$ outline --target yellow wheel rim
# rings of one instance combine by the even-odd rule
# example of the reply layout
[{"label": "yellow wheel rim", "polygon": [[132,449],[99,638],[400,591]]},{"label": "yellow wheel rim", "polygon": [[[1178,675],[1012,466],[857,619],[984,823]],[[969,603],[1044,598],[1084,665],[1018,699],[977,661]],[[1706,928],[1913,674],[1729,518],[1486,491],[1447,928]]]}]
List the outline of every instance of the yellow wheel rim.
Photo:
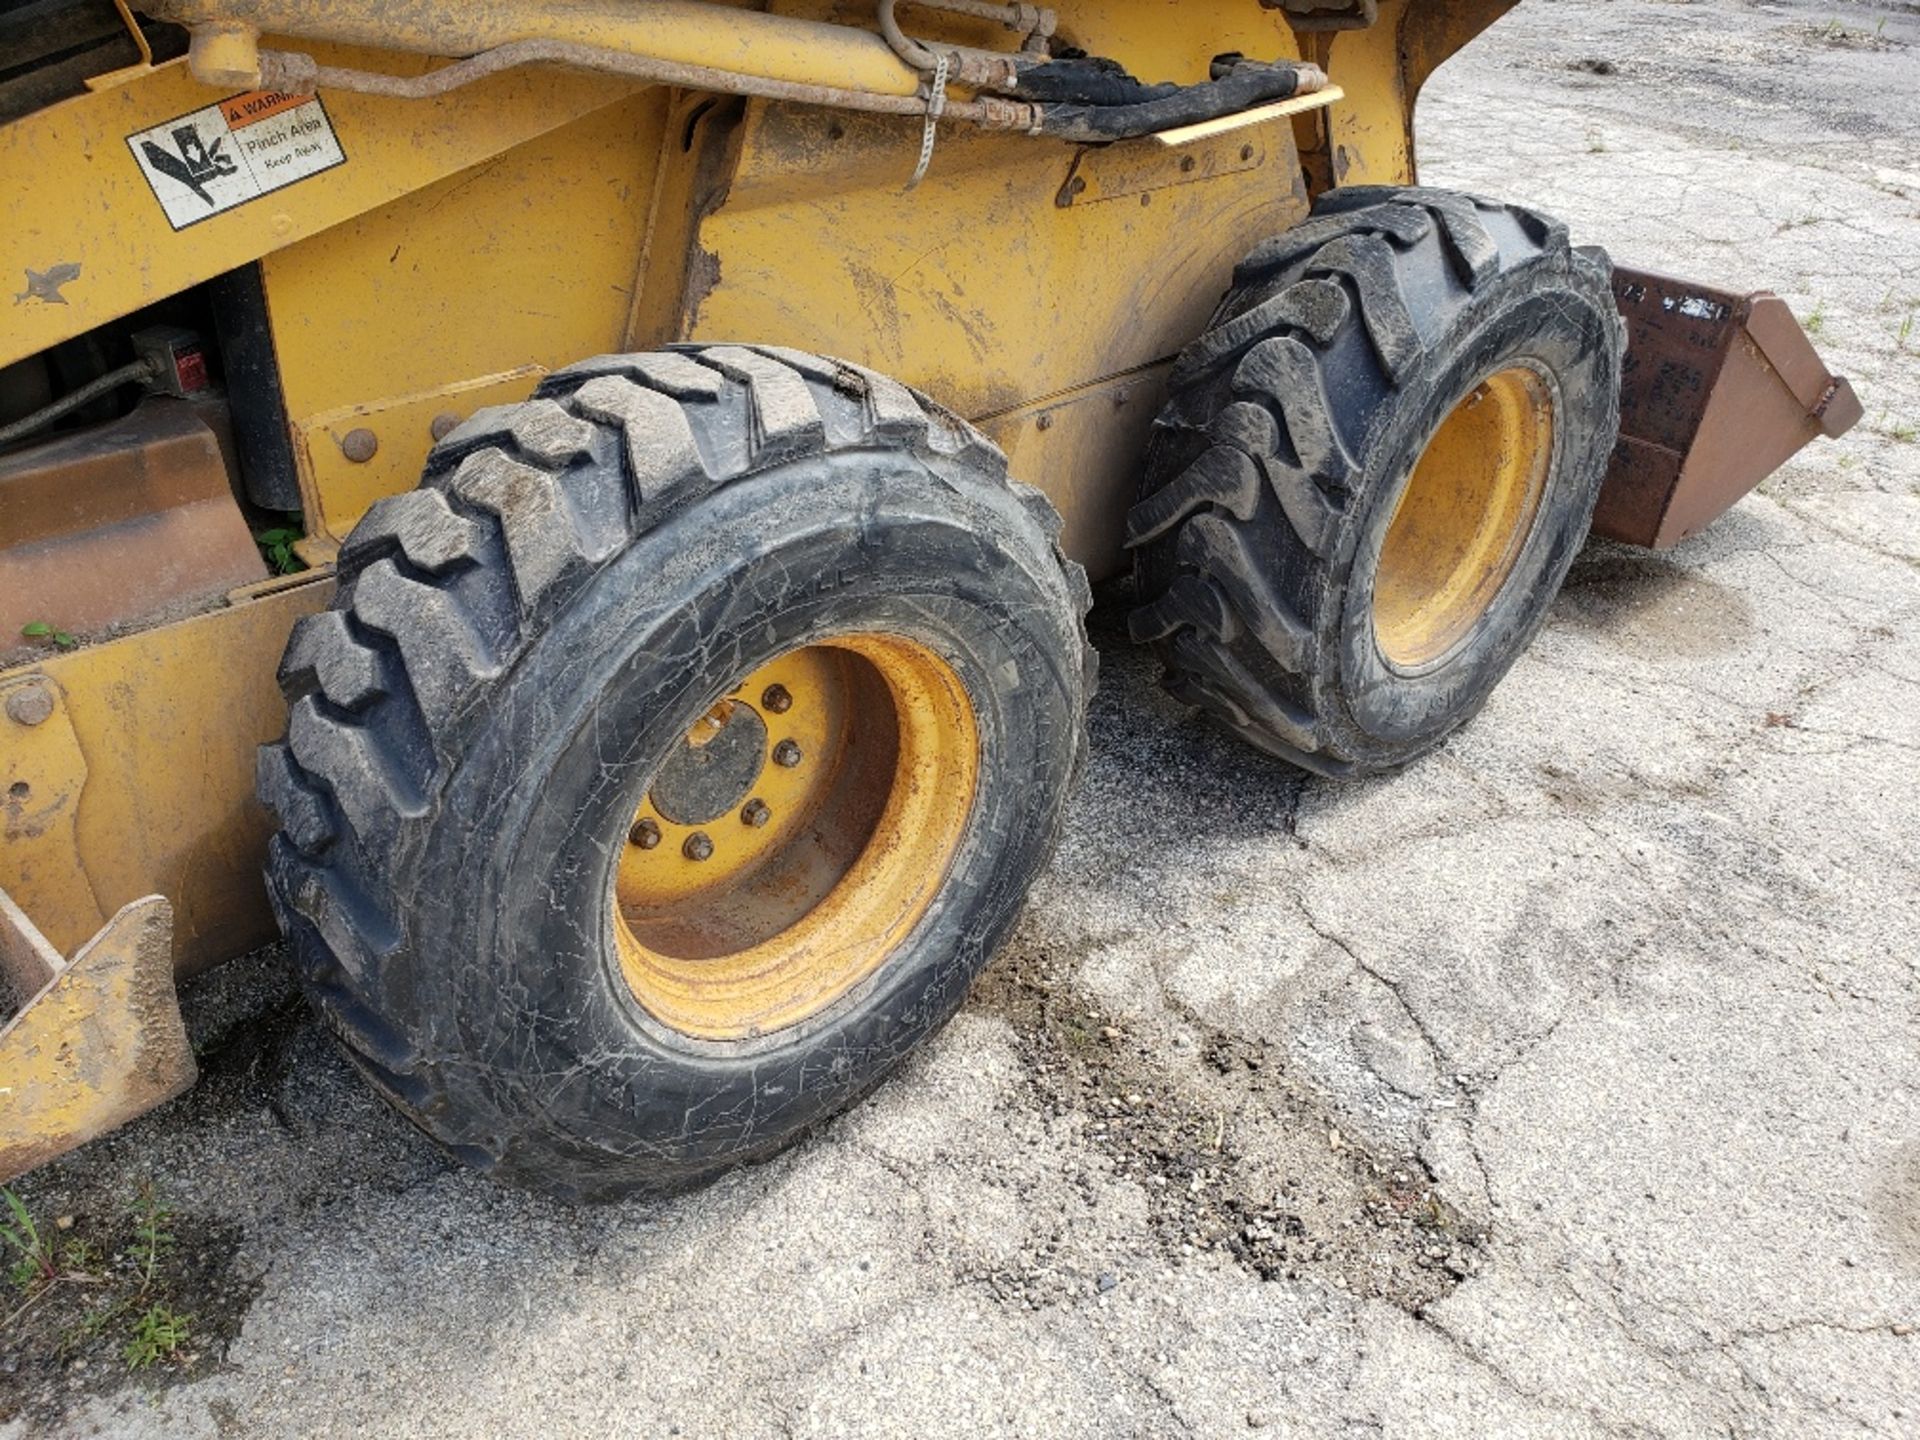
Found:
[{"label": "yellow wheel rim", "polygon": [[1373,590],[1373,622],[1377,648],[1389,664],[1401,669],[1416,669],[1443,656],[1467,634],[1505,584],[1533,526],[1553,455],[1554,419],[1552,395],[1544,378],[1532,368],[1517,365],[1488,377],[1454,408],[1429,442],[1398,501],[1383,542]]},{"label": "yellow wheel rim", "polygon": [[791,651],[755,671],[698,722],[656,777],[629,830],[613,886],[614,930],[624,976],[640,1004],[662,1023],[696,1040],[738,1040],[761,1036],[817,1015],[881,968],[920,920],[945,881],[973,804],[979,768],[978,728],[963,685],[950,666],[926,647],[902,637],[862,634]]}]

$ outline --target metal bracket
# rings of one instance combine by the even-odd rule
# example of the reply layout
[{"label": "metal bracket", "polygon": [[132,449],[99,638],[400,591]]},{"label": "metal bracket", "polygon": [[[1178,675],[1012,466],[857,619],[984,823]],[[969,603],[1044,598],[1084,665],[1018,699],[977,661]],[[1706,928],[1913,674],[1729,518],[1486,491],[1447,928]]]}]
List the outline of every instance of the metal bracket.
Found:
[{"label": "metal bracket", "polygon": [[66,963],[4,891],[0,891],[0,950],[22,973],[50,971],[50,977],[0,1033],[0,1182],[4,1182],[114,1128],[190,1088],[198,1074],[178,1006],[172,974],[172,906],[157,894],[128,903]]},{"label": "metal bracket", "polygon": [[1322,4],[1317,0],[1260,0],[1263,8],[1280,10],[1286,15],[1288,24],[1297,33],[1315,33],[1369,29],[1377,22],[1377,0],[1337,0],[1331,4]]}]

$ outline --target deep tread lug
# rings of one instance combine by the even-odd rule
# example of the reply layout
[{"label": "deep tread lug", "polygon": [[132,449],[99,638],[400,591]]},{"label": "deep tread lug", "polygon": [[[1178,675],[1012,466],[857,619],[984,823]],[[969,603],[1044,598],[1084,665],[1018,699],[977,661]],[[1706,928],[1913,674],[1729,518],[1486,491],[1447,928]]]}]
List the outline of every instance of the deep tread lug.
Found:
[{"label": "deep tread lug", "polygon": [[1355,283],[1363,322],[1383,365],[1397,384],[1424,349],[1401,289],[1393,256],[1386,242],[1375,235],[1349,235],[1328,245],[1315,254],[1311,270],[1348,275]]},{"label": "deep tread lug", "polygon": [[[1355,233],[1354,223],[1334,215],[1307,221],[1257,246],[1235,269],[1235,285],[1249,284]],[[1404,246],[1412,246],[1432,232],[1433,220],[1424,210],[1403,204],[1385,204],[1368,210],[1364,219],[1367,231],[1388,236]]]},{"label": "deep tread lug", "polygon": [[1296,284],[1202,336],[1181,355],[1170,378],[1170,385],[1190,383],[1197,375],[1235,357],[1282,325],[1301,330],[1322,346],[1329,343],[1345,323],[1352,305],[1342,287],[1324,279],[1309,279]]},{"label": "deep tread lug", "polygon": [[1128,515],[1126,544],[1131,548],[1152,542],[1204,505],[1224,508],[1242,522],[1252,519],[1257,509],[1261,476],[1254,462],[1243,450],[1229,445],[1217,445],[1206,451],[1174,481],[1137,504]]},{"label": "deep tread lug", "polygon": [[443,574],[457,565],[476,562],[481,535],[476,524],[453,511],[440,491],[420,489],[377,500],[349,535],[340,552],[340,569],[343,576],[352,574],[382,557],[398,550],[414,568],[434,574]]},{"label": "deep tread lug", "polygon": [[751,399],[751,454],[755,467],[769,466],[814,451],[825,443],[825,422],[804,378],[790,366],[741,346],[717,346],[700,352],[703,360],[730,379],[748,385]]},{"label": "deep tread lug", "polygon": [[481,681],[497,674],[500,667],[485,655],[480,640],[450,595],[439,589],[403,576],[389,565],[375,565],[358,580],[352,596],[352,613],[366,627],[390,637],[399,649],[416,702],[429,731],[439,731],[442,721],[469,696]]},{"label": "deep tread lug", "polygon": [[1218,588],[1199,575],[1183,574],[1177,577],[1165,593],[1153,602],[1132,611],[1128,618],[1129,634],[1135,644],[1144,644],[1165,638],[1184,628],[1192,628],[1211,639],[1230,643],[1241,634],[1240,624]]},{"label": "deep tread lug", "polygon": [[531,613],[549,591],[571,573],[576,577],[588,567],[578,538],[551,473],[511,458],[496,448],[475,452],[464,459],[448,484],[452,495],[499,517],[522,615]]},{"label": "deep tread lug", "polygon": [[718,400],[726,384],[717,372],[674,350],[657,352],[604,356],[565,367],[544,380],[535,395],[550,398],[572,393],[585,381],[604,375],[624,379],[657,391],[677,401]]},{"label": "deep tread lug", "polygon": [[256,752],[256,785],[261,799],[274,813],[282,830],[295,847],[308,856],[320,856],[336,837],[332,815],[326,798],[301,772],[285,741],[259,746]]},{"label": "deep tread lug", "polygon": [[515,405],[483,407],[443,438],[429,454],[425,473],[433,477],[453,471],[470,455],[486,448],[502,448],[528,461],[547,468],[558,468],[591,454],[592,428],[551,398],[537,398]]},{"label": "deep tread lug", "polygon": [[343,710],[359,710],[387,693],[380,671],[378,653],[361,643],[352,633],[345,614],[330,610],[302,617],[293,628],[277,674],[281,690],[290,700],[316,691]]},{"label": "deep tread lug", "polygon": [[[1285,414],[1287,434],[1301,467],[1320,484],[1336,488],[1347,484],[1353,464],[1333,423],[1331,407],[1324,385],[1324,376],[1311,351],[1303,343],[1289,336],[1267,340],[1249,351],[1232,377],[1236,393],[1273,396]],[[1259,453],[1270,454],[1278,447],[1268,446]]]},{"label": "deep tread lug", "polygon": [[[1312,640],[1311,631],[1268,580],[1259,559],[1250,552],[1240,531],[1223,518],[1212,514],[1196,516],[1183,528],[1175,551],[1178,558],[1221,586],[1244,625],[1276,662],[1290,671],[1304,668]],[[1215,626],[1214,637],[1227,642],[1236,637],[1240,627]]]}]

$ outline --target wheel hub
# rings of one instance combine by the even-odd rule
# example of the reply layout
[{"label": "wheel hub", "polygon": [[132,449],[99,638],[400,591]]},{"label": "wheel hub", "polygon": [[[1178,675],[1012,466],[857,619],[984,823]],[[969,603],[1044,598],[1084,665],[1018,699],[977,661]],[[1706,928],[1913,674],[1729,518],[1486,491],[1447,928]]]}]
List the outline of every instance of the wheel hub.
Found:
[{"label": "wheel hub", "polygon": [[744,801],[758,779],[768,754],[766,725],[751,705],[737,699],[723,700],[698,721],[655,779],[649,798],[661,816],[679,825],[703,825],[714,821]]},{"label": "wheel hub", "polygon": [[1463,640],[1494,600],[1519,559],[1539,509],[1554,451],[1555,421],[1552,393],[1545,378],[1528,365],[1514,365],[1483,380],[1449,414],[1428,443],[1399,498],[1382,544],[1373,590],[1375,644],[1387,663],[1411,671],[1435,662]]},{"label": "wheel hub", "polygon": [[640,1004],[663,1023],[696,1039],[749,1039],[815,1015],[883,965],[940,891],[965,828],[977,783],[979,742],[971,704],[955,671],[931,650],[899,636],[857,635],[787,653],[750,674],[698,720],[664,763],[627,829],[612,900],[622,971]]}]

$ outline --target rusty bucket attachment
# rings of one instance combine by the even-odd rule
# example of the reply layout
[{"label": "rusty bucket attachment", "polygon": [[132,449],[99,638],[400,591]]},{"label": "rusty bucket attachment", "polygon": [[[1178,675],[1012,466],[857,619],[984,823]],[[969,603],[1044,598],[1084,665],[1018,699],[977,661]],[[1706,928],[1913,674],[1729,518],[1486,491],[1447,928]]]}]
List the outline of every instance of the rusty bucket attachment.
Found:
[{"label": "rusty bucket attachment", "polygon": [[0,1182],[6,1181],[108,1131],[190,1088],[198,1074],[175,995],[172,958],[172,906],[158,894],[127,903],[70,959],[64,959],[5,892],[0,889],[0,968],[22,1000],[22,1008],[0,1032]]},{"label": "rusty bucket attachment", "polygon": [[1624,268],[1615,270],[1615,293],[1629,330],[1621,406],[1621,435],[1593,518],[1593,534],[1654,549],[1666,549],[1705,528],[1809,442],[1819,436],[1838,437],[1860,420],[1863,410],[1848,381],[1831,374],[1785,303],[1768,291],[1745,295]]}]

